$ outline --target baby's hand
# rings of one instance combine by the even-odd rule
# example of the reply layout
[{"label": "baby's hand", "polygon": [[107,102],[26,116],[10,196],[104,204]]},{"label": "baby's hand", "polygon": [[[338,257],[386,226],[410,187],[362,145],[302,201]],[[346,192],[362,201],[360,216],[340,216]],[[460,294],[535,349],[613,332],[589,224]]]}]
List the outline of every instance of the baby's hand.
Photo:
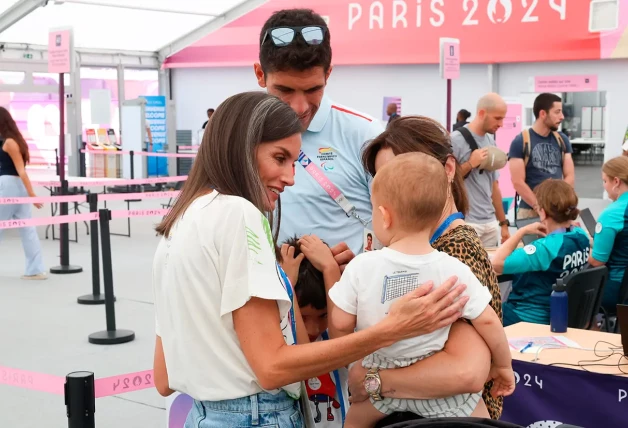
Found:
[{"label": "baby's hand", "polygon": [[303,253],[316,269],[323,272],[330,267],[334,267],[338,266],[331,250],[321,239],[314,235],[305,235],[299,240],[300,248]]},{"label": "baby's hand", "polygon": [[488,377],[493,380],[493,386],[491,390],[491,395],[496,398],[500,396],[509,396],[514,392],[515,386],[515,379],[512,367],[502,367],[492,366]]},{"label": "baby's hand", "polygon": [[302,253],[295,257],[294,255],[295,251],[295,247],[291,246],[287,244],[283,244],[281,248],[282,261],[281,265],[283,269],[291,283],[292,287],[294,288],[298,279],[300,265],[305,256],[303,253]]}]

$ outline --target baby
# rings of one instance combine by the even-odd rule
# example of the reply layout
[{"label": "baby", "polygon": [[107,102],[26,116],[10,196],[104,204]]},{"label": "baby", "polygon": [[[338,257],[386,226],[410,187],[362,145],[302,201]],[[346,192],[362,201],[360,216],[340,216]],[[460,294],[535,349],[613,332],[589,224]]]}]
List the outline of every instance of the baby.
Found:
[{"label": "baby", "polygon": [[[342,335],[374,325],[384,317],[393,301],[429,281],[436,287],[454,275],[467,287],[464,293],[469,299],[463,310],[462,316],[470,321],[491,349],[493,365],[490,372],[496,383],[492,393],[512,394],[515,383],[509,346],[502,326],[495,312],[489,305],[491,294],[462,262],[444,253],[434,250],[430,245],[430,236],[438,226],[446,201],[449,185],[444,168],[435,158],[419,153],[409,153],[397,156],[382,167],[375,176],[372,187],[372,223],[375,235],[387,247],[380,251],[362,253],[350,262],[340,280],[331,289],[329,295],[335,306],[331,315],[332,324]],[[364,427],[373,426],[391,412],[410,411],[429,418],[463,416],[489,417],[480,392],[433,400],[392,399],[380,396],[379,369],[405,367],[442,350],[448,338],[450,326],[429,334],[401,341],[366,357],[361,364],[370,370],[364,383],[371,400],[353,404],[348,412],[345,427]]]}]

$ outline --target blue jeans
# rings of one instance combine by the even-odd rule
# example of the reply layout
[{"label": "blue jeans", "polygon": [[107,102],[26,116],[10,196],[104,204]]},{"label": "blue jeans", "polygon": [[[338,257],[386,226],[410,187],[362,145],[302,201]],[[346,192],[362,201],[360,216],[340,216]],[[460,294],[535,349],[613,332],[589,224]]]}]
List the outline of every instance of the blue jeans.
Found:
[{"label": "blue jeans", "polygon": [[[19,229],[26,260],[26,266],[25,275],[34,275],[46,272],[43,264],[41,247],[38,235],[35,227],[25,227]],[[27,191],[20,178],[16,176],[0,175],[0,197],[28,197]],[[31,219],[31,204],[0,204],[0,221],[23,219]],[[2,236],[3,229],[0,229],[0,239]]]},{"label": "blue jeans", "polygon": [[212,402],[195,400],[192,408],[186,420],[184,428],[219,428],[236,427],[240,428],[249,427],[280,428],[304,428],[302,416],[299,409],[299,402],[292,399],[283,391],[282,391],[275,395],[265,392],[242,398]]}]

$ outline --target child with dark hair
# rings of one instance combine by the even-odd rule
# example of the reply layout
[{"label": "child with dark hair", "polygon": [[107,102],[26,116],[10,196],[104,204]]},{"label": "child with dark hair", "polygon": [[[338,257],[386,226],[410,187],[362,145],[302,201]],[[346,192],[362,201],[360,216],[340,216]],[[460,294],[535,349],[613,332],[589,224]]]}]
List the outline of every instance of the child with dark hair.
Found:
[{"label": "child with dark hair", "polygon": [[[319,237],[312,235],[306,235],[299,239],[295,237],[288,239],[281,247],[281,264],[294,288],[300,312],[308,334],[310,342],[326,340],[330,337],[335,337],[335,332],[328,329],[328,312],[330,302],[327,291],[340,279],[340,270],[329,247]],[[305,384],[311,412],[317,427],[321,428],[342,427],[345,413],[348,408],[348,372],[346,368],[341,369],[307,380]]]}]

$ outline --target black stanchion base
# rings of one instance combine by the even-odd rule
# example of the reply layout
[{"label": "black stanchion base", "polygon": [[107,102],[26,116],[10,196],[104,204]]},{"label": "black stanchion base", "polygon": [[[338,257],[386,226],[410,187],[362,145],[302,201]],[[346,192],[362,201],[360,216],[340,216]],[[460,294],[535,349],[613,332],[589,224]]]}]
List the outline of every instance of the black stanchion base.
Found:
[{"label": "black stanchion base", "polygon": [[70,265],[66,266],[60,265],[61,266],[57,266],[50,268],[50,273],[55,274],[70,274],[79,273],[83,271],[83,268],[79,266],[74,266]]},{"label": "black stanchion base", "polygon": [[108,345],[115,344],[119,344],[128,342],[133,341],[135,337],[135,332],[128,330],[121,330],[109,331],[105,330],[91,334],[88,338],[89,342],[93,344]]},{"label": "black stanchion base", "polygon": [[[105,302],[105,298],[104,294],[95,295],[93,294],[89,294],[87,295],[81,296],[77,298],[77,302],[80,304],[91,305],[95,305],[104,304]],[[116,301],[115,296],[113,300],[114,302]]]}]

